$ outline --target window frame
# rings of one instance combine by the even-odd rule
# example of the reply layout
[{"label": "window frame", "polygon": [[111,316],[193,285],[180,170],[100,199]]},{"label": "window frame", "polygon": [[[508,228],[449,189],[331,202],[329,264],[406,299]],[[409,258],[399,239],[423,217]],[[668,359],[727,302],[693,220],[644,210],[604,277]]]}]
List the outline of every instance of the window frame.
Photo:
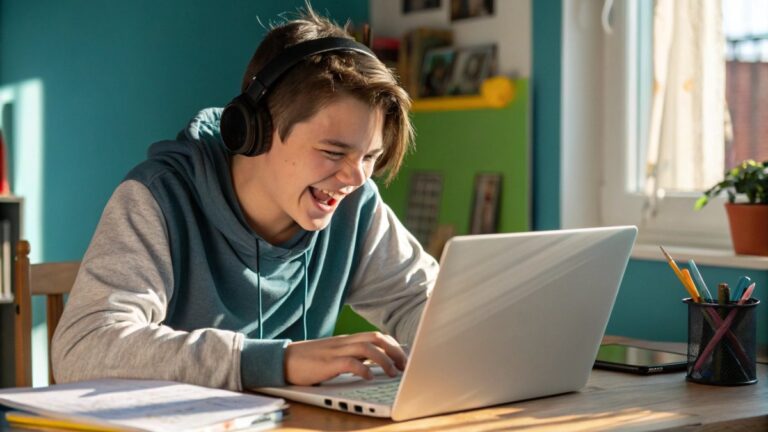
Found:
[{"label": "window frame", "polygon": [[628,0],[614,3],[613,15],[613,31],[609,33],[602,32],[603,56],[604,99],[601,122],[603,126],[602,135],[603,177],[600,202],[601,222],[606,225],[617,225],[630,224],[639,226],[638,243],[646,243],[721,249],[732,248],[724,204],[727,200],[723,197],[716,198],[700,211],[693,210],[694,204],[701,193],[670,192],[657,201],[655,217],[643,218],[645,198],[638,190],[639,168],[642,164],[637,163],[639,139],[638,93],[639,83],[638,24],[640,0]]}]

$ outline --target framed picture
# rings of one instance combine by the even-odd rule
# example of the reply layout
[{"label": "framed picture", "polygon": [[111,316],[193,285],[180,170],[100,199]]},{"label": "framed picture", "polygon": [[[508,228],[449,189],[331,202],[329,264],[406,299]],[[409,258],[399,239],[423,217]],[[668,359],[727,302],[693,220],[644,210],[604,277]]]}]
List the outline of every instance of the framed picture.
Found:
[{"label": "framed picture", "polygon": [[470,226],[469,234],[476,234],[493,233],[498,232],[498,218],[500,203],[502,175],[499,173],[482,173],[475,176],[473,205]]},{"label": "framed picture", "polygon": [[418,97],[433,97],[448,95],[448,87],[452,79],[454,59],[456,52],[454,48],[450,47],[444,47],[430,49],[425,52],[420,80]]},{"label": "framed picture", "polygon": [[495,73],[496,53],[496,47],[493,44],[463,48],[456,52],[451,82],[449,85],[448,93],[452,95],[456,95],[479,94],[481,86],[483,81]]},{"label": "framed picture", "polygon": [[495,4],[495,0],[451,0],[451,21],[486,16],[490,16],[494,14]]},{"label": "framed picture", "polygon": [[423,171],[416,171],[411,174],[408,204],[406,211],[405,225],[409,230],[419,241],[423,247],[427,247],[436,227],[440,209],[440,204],[442,191],[443,179],[441,174],[435,172]]},{"label": "framed picture", "polygon": [[439,9],[441,6],[441,0],[402,0],[402,13],[406,14],[419,11],[434,9]]}]

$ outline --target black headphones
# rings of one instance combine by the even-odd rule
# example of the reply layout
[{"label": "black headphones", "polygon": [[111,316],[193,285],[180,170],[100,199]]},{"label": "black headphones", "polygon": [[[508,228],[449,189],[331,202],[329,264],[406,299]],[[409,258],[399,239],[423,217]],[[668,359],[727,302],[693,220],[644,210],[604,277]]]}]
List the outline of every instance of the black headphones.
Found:
[{"label": "black headphones", "polygon": [[372,51],[364,45],[353,40],[339,37],[328,37],[302,42],[287,48],[258,72],[253,78],[246,91],[235,98],[226,106],[221,116],[220,124],[221,136],[230,153],[248,156],[256,156],[269,150],[272,137],[272,120],[264,96],[281,76],[298,63],[310,56],[332,51],[344,50],[357,52],[376,58]]}]

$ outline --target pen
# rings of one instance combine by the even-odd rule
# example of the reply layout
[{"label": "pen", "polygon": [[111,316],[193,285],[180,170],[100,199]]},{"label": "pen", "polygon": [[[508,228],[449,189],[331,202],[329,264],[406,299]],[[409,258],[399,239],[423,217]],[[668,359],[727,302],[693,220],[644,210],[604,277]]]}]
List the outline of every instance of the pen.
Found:
[{"label": "pen", "polygon": [[734,292],[733,291],[734,300],[738,301],[743,294],[745,288],[747,288],[751,282],[751,279],[747,276],[741,276],[737,284],[737,286]]},{"label": "pen", "polygon": [[726,305],[730,300],[730,291],[729,287],[727,283],[720,283],[718,287],[718,304],[722,305]]},{"label": "pen", "polygon": [[711,302],[713,301],[713,297],[706,284],[694,260],[690,259],[688,263],[689,265],[690,271],[695,281],[696,281],[703,291],[704,296],[706,301]]},{"label": "pen", "polygon": [[[723,360],[724,354],[722,345],[715,344],[714,349],[714,377],[718,382],[721,378],[721,374],[723,367]],[[718,286],[717,299],[717,303],[722,306],[727,305],[730,299],[730,290],[727,283],[720,283]],[[719,311],[719,315],[725,319],[723,324],[721,327],[725,327],[725,323],[728,319],[725,315],[725,311],[721,308]],[[721,329],[719,327],[715,334]]]},{"label": "pen", "polygon": [[681,271],[674,260],[666,251],[662,246],[659,247],[666,258],[670,266],[678,278],[684,286],[691,296],[692,300],[697,303],[701,303],[701,298],[696,288],[693,284],[690,284]]}]

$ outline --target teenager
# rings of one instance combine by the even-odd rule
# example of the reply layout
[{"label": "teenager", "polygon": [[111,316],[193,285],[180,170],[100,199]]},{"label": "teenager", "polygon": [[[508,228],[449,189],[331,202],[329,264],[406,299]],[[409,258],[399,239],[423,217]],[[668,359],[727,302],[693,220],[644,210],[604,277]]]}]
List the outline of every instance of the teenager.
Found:
[{"label": "teenager", "polygon": [[[405,367],[406,357],[399,344],[410,342],[439,268],[381,199],[372,175],[388,181],[395,175],[410,144],[409,99],[390,71],[363,46],[352,42],[346,31],[308,9],[303,16],[270,30],[245,70],[241,95],[226,108],[206,109],[197,114],[175,140],[152,144],[147,159],[132,170],[114,192],[104,210],[57,329],[52,346],[53,371],[58,382],[103,378],[165,379],[236,390],[290,384],[310,385],[347,372],[371,379],[370,360],[393,376]],[[382,331],[332,337],[337,317],[343,304],[348,304]],[[285,56],[293,47],[306,48],[308,42],[337,46],[318,54],[307,55],[285,68]],[[279,71],[271,84],[262,73]]]}]

